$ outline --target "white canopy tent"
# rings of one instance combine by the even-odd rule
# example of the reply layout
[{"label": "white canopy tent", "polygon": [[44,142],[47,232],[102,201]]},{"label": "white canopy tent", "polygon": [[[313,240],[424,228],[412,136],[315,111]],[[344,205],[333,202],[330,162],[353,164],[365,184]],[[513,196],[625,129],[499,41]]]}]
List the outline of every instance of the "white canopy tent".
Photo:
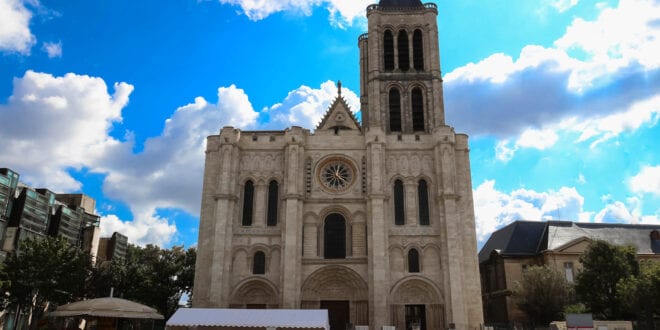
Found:
[{"label": "white canopy tent", "polygon": [[232,329],[237,328],[248,329],[287,329],[291,328],[302,329],[319,329],[330,330],[327,310],[301,310],[279,309],[226,309],[204,308],[179,308],[166,323],[166,329],[174,330],[195,328],[212,329]]}]

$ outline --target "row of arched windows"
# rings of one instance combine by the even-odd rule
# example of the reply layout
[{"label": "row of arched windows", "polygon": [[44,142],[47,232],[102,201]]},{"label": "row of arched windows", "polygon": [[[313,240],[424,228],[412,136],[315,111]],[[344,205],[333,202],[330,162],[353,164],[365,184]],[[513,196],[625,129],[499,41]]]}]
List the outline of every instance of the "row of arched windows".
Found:
[{"label": "row of arched windows", "polygon": [[[266,220],[267,226],[276,226],[278,221],[279,188],[279,183],[275,180],[271,180],[268,185]],[[243,193],[242,224],[244,226],[250,226],[253,224],[254,208],[254,197],[255,189],[253,181],[249,180],[245,182]]]},{"label": "row of arched windows", "polygon": [[[413,131],[425,131],[424,110],[424,104],[423,91],[419,86],[412,89],[410,96],[410,107],[412,116],[412,127]],[[394,87],[389,90],[388,104],[389,102],[389,130],[392,132],[402,132],[402,114],[401,93],[399,89]]]},{"label": "row of arched windows", "polygon": [[[394,33],[390,30],[386,30],[384,33],[383,47],[384,45],[384,71],[393,71],[395,68],[395,63],[398,64],[398,69],[402,71],[408,71],[410,68],[410,52],[411,54],[408,31],[401,29],[398,33],[396,39],[396,47],[394,40]],[[422,31],[419,28],[413,31],[412,44],[412,67],[416,70],[420,71],[424,70],[423,45]],[[395,48],[397,51],[398,61],[395,61]]]},{"label": "row of arched windows", "polygon": [[[423,179],[418,181],[417,189],[418,211],[418,225],[430,225],[429,196],[427,182]],[[405,225],[406,220],[405,217],[405,192],[403,182],[397,178],[394,183],[393,188],[394,210],[394,219],[395,225]]]}]

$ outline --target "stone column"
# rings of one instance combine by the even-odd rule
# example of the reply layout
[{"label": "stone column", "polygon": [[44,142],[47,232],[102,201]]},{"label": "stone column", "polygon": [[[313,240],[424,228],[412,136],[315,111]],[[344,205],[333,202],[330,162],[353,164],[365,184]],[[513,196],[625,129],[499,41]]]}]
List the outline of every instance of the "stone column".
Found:
[{"label": "stone column", "polygon": [[405,181],[404,185],[405,193],[405,224],[408,225],[418,224],[417,209],[418,209],[417,196],[417,186],[416,182]]},{"label": "stone column", "polygon": [[389,325],[389,315],[387,299],[389,292],[389,260],[387,252],[388,246],[388,235],[386,222],[384,185],[385,173],[385,152],[383,143],[377,142],[369,142],[367,146],[367,162],[369,170],[369,180],[370,186],[367,204],[368,212],[367,226],[368,230],[368,263],[369,275],[370,325],[375,329],[379,329],[384,325]]},{"label": "stone column", "polygon": [[283,244],[282,263],[282,278],[281,282],[282,294],[282,308],[293,309],[300,308],[301,269],[302,259],[302,244],[301,240],[303,227],[302,211],[304,178],[304,160],[303,132],[301,128],[296,127],[286,130],[285,137],[288,143],[284,151],[285,155],[284,200],[283,204],[285,213],[282,223],[282,240]]}]

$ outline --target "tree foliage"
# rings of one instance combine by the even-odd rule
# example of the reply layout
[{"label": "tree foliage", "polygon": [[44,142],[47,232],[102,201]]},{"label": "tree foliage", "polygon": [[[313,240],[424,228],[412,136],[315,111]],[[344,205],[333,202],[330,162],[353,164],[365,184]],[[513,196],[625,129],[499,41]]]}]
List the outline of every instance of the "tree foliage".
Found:
[{"label": "tree foliage", "polygon": [[584,269],[577,276],[575,289],[579,300],[584,303],[591,312],[598,318],[611,320],[616,319],[624,319],[630,315],[629,305],[624,303],[617,294],[618,290],[617,283],[624,278],[635,276],[639,273],[639,266],[636,259],[636,250],[632,247],[616,246],[604,241],[594,240],[579,259]]},{"label": "tree foliage", "polygon": [[515,283],[513,290],[513,297],[520,310],[526,314],[533,325],[539,324],[548,325],[551,321],[560,319],[563,309],[567,305],[570,294],[570,286],[559,272],[546,266],[531,266],[526,269],[521,280]]},{"label": "tree foliage", "polygon": [[91,270],[91,261],[88,255],[62,238],[45,237],[25,240],[20,244],[19,251],[8,258],[5,268],[7,284],[6,288],[8,303],[18,311],[24,311],[32,314],[31,324],[34,326],[49,304],[59,305],[71,302],[84,296],[85,290],[85,285]]},{"label": "tree foliage", "polygon": [[154,245],[148,245],[144,247],[129,245],[126,260],[107,262],[98,266],[93,273],[93,278],[90,284],[90,294],[97,296],[109,296],[110,288],[114,288],[114,296],[139,302],[157,309],[166,319],[174,313],[183,294],[191,295],[192,291],[196,254],[196,250],[191,248],[187,250],[180,246],[175,246],[169,249],[163,249]]},{"label": "tree foliage", "polygon": [[654,315],[660,315],[660,262],[656,261],[642,261],[640,264],[640,271],[638,276],[629,276],[620,280],[617,285],[617,293],[618,297],[624,305],[632,307],[632,309],[637,315],[638,320],[646,324],[647,329],[655,329],[654,324]]}]

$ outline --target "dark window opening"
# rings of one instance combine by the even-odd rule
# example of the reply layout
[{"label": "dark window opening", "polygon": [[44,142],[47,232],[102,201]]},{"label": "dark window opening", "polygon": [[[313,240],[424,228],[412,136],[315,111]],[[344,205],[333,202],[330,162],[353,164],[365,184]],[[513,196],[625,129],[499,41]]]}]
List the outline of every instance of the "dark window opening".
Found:
[{"label": "dark window opening", "polygon": [[279,186],[277,181],[274,180],[269,183],[268,194],[267,217],[267,226],[276,226],[278,221],[278,200]]},{"label": "dark window opening", "polygon": [[264,252],[259,251],[254,254],[253,263],[253,274],[265,274],[265,256]]},{"label": "dark window opening", "polygon": [[410,249],[408,253],[408,271],[411,273],[418,273],[420,272],[419,261],[419,254],[417,250],[415,249]]},{"label": "dark window opening", "polygon": [[389,112],[390,132],[401,132],[401,113],[400,94],[399,90],[395,88],[392,88],[389,93]]},{"label": "dark window opening", "polygon": [[404,189],[402,181],[396,180],[394,184],[394,205],[395,213],[394,211],[395,221],[395,225],[405,225],[404,200]]},{"label": "dark window opening", "polygon": [[408,34],[405,30],[401,30],[398,35],[398,51],[399,69],[403,71],[408,71],[410,67],[409,50]]},{"label": "dark window opening", "polygon": [[419,225],[429,225],[430,221],[428,195],[428,188],[427,184],[425,180],[420,180],[418,187],[418,195],[419,217]]},{"label": "dark window opening", "polygon": [[252,226],[253,210],[254,185],[252,181],[246,181],[244,188],[243,202],[242,223],[243,226]]},{"label": "dark window opening", "polygon": [[325,220],[324,231],[324,259],[340,259],[346,257],[346,228],[344,216],[334,213],[327,216]]},{"label": "dark window opening", "polygon": [[418,29],[414,31],[413,38],[413,63],[414,69],[421,71],[424,70],[423,47],[422,34],[421,30]]},{"label": "dark window opening", "polygon": [[384,71],[390,71],[394,70],[394,47],[393,36],[392,31],[386,30],[384,34]]},{"label": "dark window opening", "polygon": [[415,329],[426,330],[426,320],[425,305],[405,305],[405,314],[406,330],[411,330]]},{"label": "dark window opening", "polygon": [[413,131],[425,131],[424,116],[423,96],[421,88],[413,88],[411,96],[412,113],[413,125]]}]

